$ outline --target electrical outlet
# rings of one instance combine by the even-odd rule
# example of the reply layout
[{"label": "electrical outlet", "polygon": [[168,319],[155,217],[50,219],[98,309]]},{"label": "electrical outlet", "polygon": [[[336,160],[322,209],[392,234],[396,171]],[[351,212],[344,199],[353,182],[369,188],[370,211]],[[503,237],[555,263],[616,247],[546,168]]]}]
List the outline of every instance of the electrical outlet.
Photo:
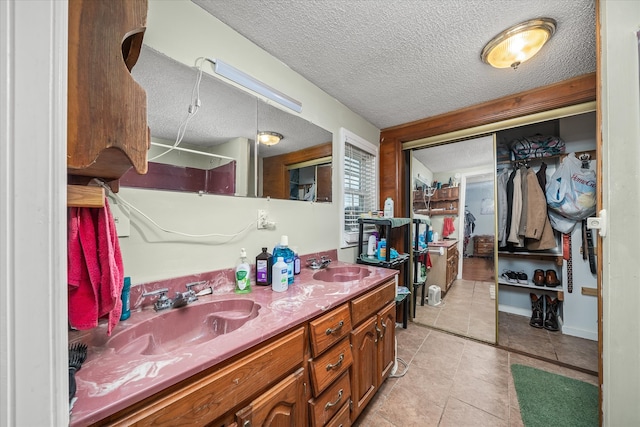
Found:
[{"label": "electrical outlet", "polygon": [[268,225],[267,217],[268,215],[268,211],[259,209],[258,212],[257,225],[257,229],[267,229]]},{"label": "electrical outlet", "polygon": [[115,222],[118,237],[126,237],[130,236],[130,214],[128,210],[124,207],[118,204],[110,204],[110,209]]}]

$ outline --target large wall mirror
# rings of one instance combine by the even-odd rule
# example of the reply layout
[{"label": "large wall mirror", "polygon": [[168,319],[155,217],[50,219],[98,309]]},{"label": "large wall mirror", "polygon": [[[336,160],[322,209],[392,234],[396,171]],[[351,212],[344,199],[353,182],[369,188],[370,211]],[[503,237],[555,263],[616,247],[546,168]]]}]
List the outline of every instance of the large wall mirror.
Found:
[{"label": "large wall mirror", "polygon": [[[494,139],[492,135],[478,138],[412,150],[410,154],[412,185],[412,215],[430,224],[431,230],[421,226],[420,233],[426,233],[426,241],[432,240],[428,245],[428,254],[419,258],[414,282],[424,282],[427,301],[416,305],[414,321],[428,326],[491,343],[496,343],[496,324],[497,302],[495,288],[495,270],[494,245],[495,223],[494,198],[495,178]],[[420,302],[420,289],[415,289]]]},{"label": "large wall mirror", "polygon": [[[207,62],[202,65],[204,72],[199,75],[197,66],[190,67],[145,45],[132,72],[133,77],[147,91],[148,121],[152,142],[149,152],[149,172],[145,175],[138,175],[131,171],[124,175],[120,182],[120,186],[250,197],[261,197],[322,202],[331,202],[332,133],[296,115],[269,104],[250,93],[208,73],[212,67]],[[265,145],[257,142],[257,135],[263,132],[280,134],[283,138],[275,145]],[[170,148],[180,141],[176,149]]]}]

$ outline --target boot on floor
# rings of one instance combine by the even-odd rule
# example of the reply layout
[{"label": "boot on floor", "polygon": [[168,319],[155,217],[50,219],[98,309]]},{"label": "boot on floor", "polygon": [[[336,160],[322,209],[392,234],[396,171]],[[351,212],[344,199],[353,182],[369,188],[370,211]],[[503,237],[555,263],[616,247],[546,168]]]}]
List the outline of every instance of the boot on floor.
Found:
[{"label": "boot on floor", "polygon": [[535,293],[530,293],[530,297],[532,310],[532,315],[529,324],[536,328],[543,328],[544,323],[543,316],[543,300],[541,296],[540,297],[534,294]]},{"label": "boot on floor", "polygon": [[549,295],[545,295],[546,299],[546,308],[545,313],[544,328],[550,331],[554,331],[554,332],[559,330],[558,315],[559,302],[557,298],[552,299]]}]

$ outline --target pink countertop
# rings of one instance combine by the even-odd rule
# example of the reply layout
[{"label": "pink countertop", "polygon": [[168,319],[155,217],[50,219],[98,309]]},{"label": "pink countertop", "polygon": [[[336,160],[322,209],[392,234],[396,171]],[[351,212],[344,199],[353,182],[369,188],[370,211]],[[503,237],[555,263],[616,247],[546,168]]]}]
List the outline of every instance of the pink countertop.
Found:
[{"label": "pink countertop", "polygon": [[[270,287],[255,286],[252,279],[252,293],[242,295],[233,293],[234,287],[227,270],[212,275],[206,282],[214,287],[214,292],[185,307],[171,310],[189,310],[199,304],[210,304],[216,300],[247,299],[260,305],[258,316],[250,320],[237,330],[202,343],[189,344],[161,354],[116,354],[115,350],[102,345],[108,338],[105,323],[90,331],[70,331],[70,343],[81,341],[89,345],[88,357],[76,375],[77,386],[76,401],[71,414],[71,426],[82,426],[94,423],[168,387],[265,341],[295,326],[324,313],[388,280],[399,272],[393,270],[357,264],[370,270],[370,276],[360,280],[337,283],[313,280],[314,273],[321,271],[303,267],[294,284],[284,293],[273,292]],[[117,325],[112,336],[142,321],[166,312],[157,313],[148,305],[143,308],[132,309],[131,317]],[[151,289],[141,285],[132,288],[132,307],[140,307],[140,294]],[[333,261],[327,269],[357,265]],[[193,280],[186,280],[178,286],[184,290],[184,284]],[[152,288],[157,289],[161,282],[156,282]]]},{"label": "pink countertop", "polygon": [[429,242],[428,245],[430,247],[447,247],[447,248],[454,245],[459,241],[457,240],[440,240],[436,242]]}]

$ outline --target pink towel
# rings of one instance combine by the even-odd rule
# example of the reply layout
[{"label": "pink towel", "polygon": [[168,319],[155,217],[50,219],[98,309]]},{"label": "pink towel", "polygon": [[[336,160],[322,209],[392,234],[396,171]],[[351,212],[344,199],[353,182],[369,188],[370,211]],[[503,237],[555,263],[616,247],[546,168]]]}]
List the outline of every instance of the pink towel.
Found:
[{"label": "pink towel", "polygon": [[107,201],[105,197],[105,207],[96,209],[90,208],[69,208],[68,239],[68,309],[70,325],[77,329],[89,329],[98,325],[98,318],[108,315],[108,336],[119,320],[122,308],[120,294],[122,290],[124,271],[115,225]]},{"label": "pink towel", "polygon": [[453,219],[452,217],[445,217],[443,222],[443,226],[442,237],[447,237],[452,234],[455,230]]}]

